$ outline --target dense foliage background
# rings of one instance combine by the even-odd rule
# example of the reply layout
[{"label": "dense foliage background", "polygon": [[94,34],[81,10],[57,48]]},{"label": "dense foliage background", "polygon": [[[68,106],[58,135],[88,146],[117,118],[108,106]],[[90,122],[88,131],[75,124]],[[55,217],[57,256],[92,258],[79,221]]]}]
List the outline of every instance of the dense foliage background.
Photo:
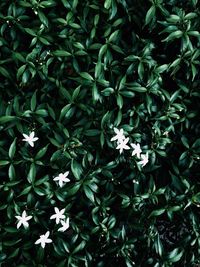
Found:
[{"label": "dense foliage background", "polygon": [[[50,0],[46,1],[34,0],[1,0],[0,5],[0,262],[2,267],[13,266],[23,267],[28,266],[113,267],[115,263],[120,267],[140,267],[197,266],[200,261],[200,182],[199,177],[200,143],[199,96],[200,76],[199,72],[200,46],[200,9],[197,0]],[[142,149],[149,153],[149,163],[142,168],[138,166],[136,158],[127,150],[120,154],[115,143],[110,141],[114,134],[113,127],[123,129],[132,142],[140,143]],[[49,219],[54,212],[54,207],[65,208],[66,214],[70,219],[70,228],[65,232],[58,232],[55,223]],[[24,209],[33,217],[29,222],[29,229],[16,228],[16,215],[20,215]],[[53,242],[44,249],[34,243],[40,236],[48,231]],[[70,182],[61,188],[53,179],[57,174],[69,171]],[[23,141],[23,133],[28,134],[33,131],[39,139],[33,148]]]}]

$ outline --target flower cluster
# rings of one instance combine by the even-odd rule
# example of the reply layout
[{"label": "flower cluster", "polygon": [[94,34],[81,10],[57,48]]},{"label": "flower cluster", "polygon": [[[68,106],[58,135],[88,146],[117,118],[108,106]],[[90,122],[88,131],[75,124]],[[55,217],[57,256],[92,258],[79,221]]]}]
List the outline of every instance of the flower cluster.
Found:
[{"label": "flower cluster", "polygon": [[[56,207],[53,209],[55,210],[55,214],[53,214],[50,218],[50,220],[55,219],[56,223],[57,224],[61,223],[61,227],[57,229],[60,232],[65,232],[69,227],[69,218],[66,218],[65,213],[64,215],[65,209],[60,210]],[[17,225],[17,229],[18,229],[23,225],[26,230],[29,226],[29,222],[28,222],[32,217],[30,214],[29,217],[24,209],[21,216],[18,215],[14,217],[18,220]],[[70,179],[66,177],[69,175],[69,171],[68,171],[64,173],[61,173],[52,180],[57,181],[58,181],[59,186],[62,187],[65,183],[70,182]],[[51,243],[52,239],[49,238],[50,233],[48,230],[45,234],[41,235],[39,239],[34,243],[36,244],[40,244],[43,249],[47,243]],[[35,138],[35,133],[34,131],[29,134],[30,135],[23,134],[24,139],[21,140],[24,141],[28,143],[31,147],[34,147],[34,142],[38,140],[40,138],[36,137]]]},{"label": "flower cluster", "polygon": [[[69,218],[66,219],[66,216],[64,215],[65,209],[60,210],[56,207],[53,209],[55,210],[55,214],[53,214],[50,218],[50,219],[54,219],[56,220],[56,224],[59,224],[59,222],[62,226],[57,230],[61,232],[62,232],[66,231],[69,227]],[[18,221],[17,226],[17,230],[22,224],[26,230],[29,226],[29,224],[28,221],[33,217],[31,216],[27,216],[27,214],[25,210],[24,210],[22,214],[22,216],[14,216],[16,217]],[[40,235],[40,238],[34,243],[37,244],[41,244],[42,248],[44,248],[46,244],[47,243],[51,243],[52,241],[52,240],[48,238],[50,233],[48,230],[45,235]]]},{"label": "flower cluster", "polygon": [[148,163],[149,159],[148,152],[145,153],[147,154],[141,154],[142,152],[141,148],[139,143],[135,144],[136,143],[130,143],[130,147],[128,144],[129,140],[129,137],[125,137],[124,131],[125,130],[121,129],[114,128],[115,136],[111,138],[111,142],[116,141],[117,143],[116,149],[118,149],[120,153],[120,155],[123,151],[124,150],[130,150],[132,147],[132,156],[136,156],[138,159],[142,159],[137,163],[143,167]]},{"label": "flower cluster", "polygon": [[57,230],[63,232],[66,231],[69,227],[69,218],[66,219],[66,216],[64,215],[65,209],[63,209],[59,211],[60,210],[56,207],[53,209],[55,210],[55,214],[50,217],[50,219],[54,219],[56,220],[56,224],[57,224],[61,223],[62,227],[61,227]]}]

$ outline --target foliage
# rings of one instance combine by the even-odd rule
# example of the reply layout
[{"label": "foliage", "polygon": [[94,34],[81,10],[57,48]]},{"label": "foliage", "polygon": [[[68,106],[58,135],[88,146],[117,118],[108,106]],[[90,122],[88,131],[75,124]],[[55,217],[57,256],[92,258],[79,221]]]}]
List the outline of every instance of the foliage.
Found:
[{"label": "foliage", "polygon": [[[200,12],[198,0],[87,0],[83,1],[73,0],[49,1],[31,0],[8,1],[2,0],[0,4],[0,223],[0,266],[27,266],[112,267],[116,264],[121,267],[142,267],[197,266],[200,261],[200,196],[199,169],[200,149],[199,94],[200,76],[199,72],[200,56]],[[125,151],[121,154],[116,149],[116,143],[110,141],[114,134],[114,127],[123,129],[132,142],[139,143],[149,155],[149,163],[142,168],[137,165],[136,157]],[[58,232],[58,226],[50,219],[55,207],[65,210],[69,220],[69,228],[64,232]],[[29,222],[29,228],[16,228],[16,216],[21,215],[25,209],[32,218]],[[49,230],[52,244],[47,244],[44,249],[35,244],[36,240]],[[23,134],[30,134],[33,130],[38,138],[33,148],[23,141]],[[53,180],[58,174],[68,172],[70,181],[61,187]]]}]

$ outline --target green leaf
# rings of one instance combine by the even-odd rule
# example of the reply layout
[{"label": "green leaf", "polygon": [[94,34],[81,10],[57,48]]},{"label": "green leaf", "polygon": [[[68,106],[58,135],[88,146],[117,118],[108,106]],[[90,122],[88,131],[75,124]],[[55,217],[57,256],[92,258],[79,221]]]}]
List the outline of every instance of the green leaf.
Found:
[{"label": "green leaf", "polygon": [[46,154],[49,144],[47,145],[41,149],[40,150],[36,155],[35,158],[35,160],[42,159],[40,158],[44,157],[45,153]]},{"label": "green leaf", "polygon": [[175,263],[173,262],[177,262],[180,261],[180,260],[183,255],[184,250],[183,252],[183,250],[179,252],[179,250],[180,249],[176,248],[174,250],[170,252],[168,257],[169,261]]},{"label": "green leaf", "polygon": [[154,19],[156,9],[154,5],[152,6],[151,6],[146,15],[145,19],[145,23],[146,25],[150,23],[152,19]]},{"label": "green leaf", "polygon": [[26,187],[25,187],[19,195],[19,197],[25,195],[26,195],[31,191],[32,187],[33,186],[28,186]]},{"label": "green leaf", "polygon": [[43,12],[39,10],[38,11],[38,15],[41,22],[47,27],[48,27],[49,23],[47,18]]},{"label": "green leaf", "polygon": [[35,37],[38,36],[36,34],[32,29],[28,28],[24,28],[25,31],[29,34]]},{"label": "green leaf", "polygon": [[90,201],[94,202],[95,201],[94,198],[94,194],[92,190],[87,186],[84,186],[83,189],[86,196]]},{"label": "green leaf", "polygon": [[6,160],[1,160],[0,163],[0,167],[8,165],[10,162]]},{"label": "green leaf", "polygon": [[161,208],[163,209],[159,209],[152,211],[150,215],[148,216],[151,217],[156,217],[162,215],[165,211],[165,209]]},{"label": "green leaf", "polygon": [[31,98],[31,111],[34,111],[36,107],[37,102],[36,95],[37,91],[36,90]]},{"label": "green leaf", "polygon": [[162,42],[167,42],[175,40],[177,38],[179,38],[183,36],[183,32],[179,30],[176,31],[171,33],[166,39],[162,40]]},{"label": "green leaf", "polygon": [[12,160],[14,156],[16,151],[16,138],[15,138],[11,145],[9,149],[9,156]]},{"label": "green leaf", "polygon": [[12,79],[10,74],[4,67],[0,66],[0,74],[1,74],[5,77],[9,79]]},{"label": "green leaf", "polygon": [[71,53],[68,52],[63,50],[56,50],[53,52],[53,56],[54,55],[58,57],[67,57],[71,56]]},{"label": "green leaf", "polygon": [[72,252],[72,254],[74,254],[84,249],[86,245],[86,241],[82,240],[84,241],[80,241],[82,242],[77,246],[75,248]]},{"label": "green leaf", "polygon": [[11,122],[16,120],[16,117],[14,116],[7,115],[9,116],[1,116],[0,119],[0,124],[5,124],[3,123]]},{"label": "green leaf", "polygon": [[72,159],[71,164],[71,169],[73,174],[77,180],[80,180],[82,172],[83,172],[83,170],[80,164],[74,159]]},{"label": "green leaf", "polygon": [[29,172],[27,178],[28,182],[30,183],[34,183],[36,175],[36,168],[34,163],[33,162],[30,166]]},{"label": "green leaf", "polygon": [[112,1],[113,0],[105,0],[104,4],[104,8],[109,9],[111,7]]},{"label": "green leaf", "polygon": [[89,81],[93,81],[94,79],[93,78],[89,73],[85,72],[81,72],[80,75],[81,77]]}]

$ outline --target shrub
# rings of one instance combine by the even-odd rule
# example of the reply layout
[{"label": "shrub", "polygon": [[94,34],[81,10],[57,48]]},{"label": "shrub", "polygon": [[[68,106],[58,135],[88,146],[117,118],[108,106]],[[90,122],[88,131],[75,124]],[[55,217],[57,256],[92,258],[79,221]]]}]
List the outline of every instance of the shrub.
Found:
[{"label": "shrub", "polygon": [[9,1],[1,0],[0,5],[0,79],[0,245],[0,258],[1,266],[31,266],[112,267],[117,263],[119,267],[130,266],[144,267],[197,266],[200,261],[200,232],[199,228],[200,186],[199,181],[200,137],[199,106],[200,12],[198,0],[98,0],[79,1],[75,0],[48,1],[30,0]]}]

